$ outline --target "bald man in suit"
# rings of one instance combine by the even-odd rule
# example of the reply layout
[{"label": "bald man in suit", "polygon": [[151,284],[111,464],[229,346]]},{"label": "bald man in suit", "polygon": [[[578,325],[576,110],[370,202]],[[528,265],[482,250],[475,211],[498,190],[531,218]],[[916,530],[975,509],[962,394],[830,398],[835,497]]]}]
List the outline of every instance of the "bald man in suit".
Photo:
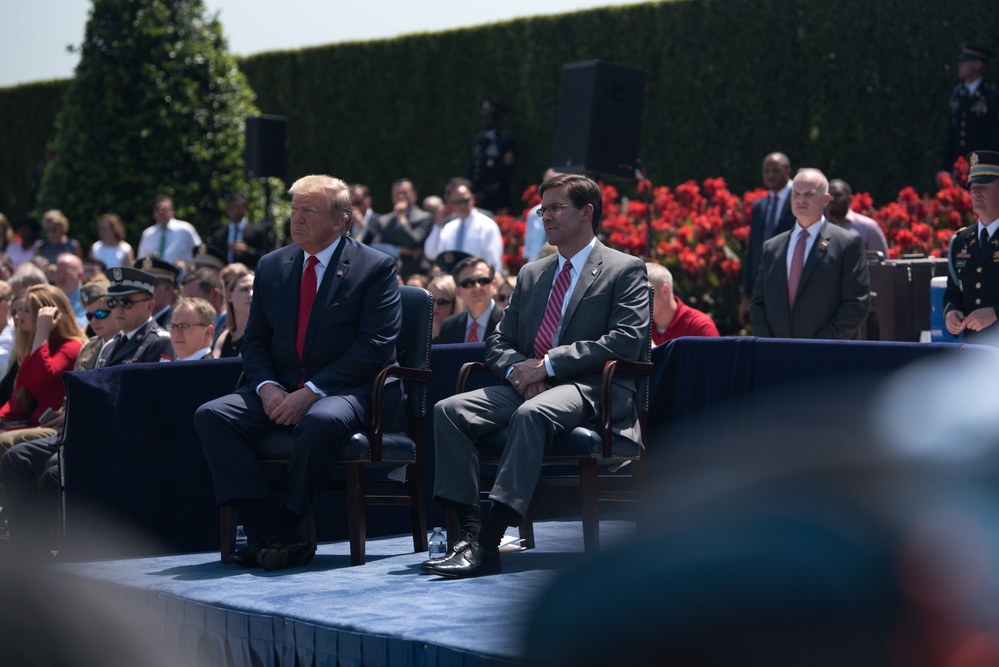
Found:
[{"label": "bald man in suit", "polygon": [[794,178],[791,196],[796,222],[793,230],[776,235],[764,244],[761,266],[750,304],[750,316],[754,334],[760,337],[785,338],[852,339],[858,337],[860,328],[870,311],[870,282],[864,242],[860,236],[827,221],[822,213],[830,198],[828,180],[818,169],[801,169]]},{"label": "bald man in suit", "polygon": [[[348,185],[328,176],[307,176],[292,184],[290,233],[295,243],[263,256],[257,267],[249,319],[241,348],[246,382],[237,392],[200,406],[194,421],[213,477],[218,503],[248,508],[259,530],[253,540],[229,558],[238,565],[273,570],[303,564],[308,547],[296,534],[298,524],[324,486],[334,463],[332,444],[370,422],[372,382],[380,369],[395,362],[395,346],[401,326],[401,302],[393,259],[352,239],[346,233],[352,220]],[[253,443],[261,434],[282,427],[295,433],[282,496],[273,497]],[[405,401],[398,383],[390,383],[385,405],[394,406],[399,414],[386,416],[393,421],[405,413]]]},{"label": "bald man in suit", "polygon": [[[486,340],[486,363],[503,381],[502,385],[467,392],[436,403],[434,417],[436,456],[435,499],[447,509],[457,513],[464,534],[443,557],[424,562],[420,569],[443,576],[461,578],[495,573],[500,570],[498,546],[506,528],[519,523],[526,512],[539,476],[543,454],[555,436],[584,423],[596,415],[603,364],[610,359],[639,360],[647,343],[650,313],[646,267],[640,259],[608,248],[595,238],[603,208],[600,187],[586,176],[562,173],[539,187],[543,205],[540,210],[548,241],[559,253],[523,266],[510,302],[495,332]],[[484,525],[479,512],[479,456],[477,440],[505,426],[510,430],[490,495],[492,508]],[[633,379],[622,377],[613,385],[615,432],[636,442],[641,442]]]}]

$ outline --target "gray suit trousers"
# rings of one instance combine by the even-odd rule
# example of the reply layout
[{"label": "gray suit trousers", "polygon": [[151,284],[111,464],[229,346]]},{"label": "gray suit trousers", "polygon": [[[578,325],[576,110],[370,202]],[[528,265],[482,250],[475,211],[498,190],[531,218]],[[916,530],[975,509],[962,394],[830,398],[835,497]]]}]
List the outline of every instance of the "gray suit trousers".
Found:
[{"label": "gray suit trousers", "polygon": [[524,517],[537,483],[544,454],[550,448],[555,435],[573,429],[592,417],[592,412],[574,383],[559,384],[525,402],[514,388],[508,385],[489,387],[452,396],[437,403],[434,412],[436,459],[434,497],[470,506],[477,506],[480,501],[480,453],[476,445],[478,440],[504,427],[509,426],[508,438],[501,457],[490,499],[508,506]]}]

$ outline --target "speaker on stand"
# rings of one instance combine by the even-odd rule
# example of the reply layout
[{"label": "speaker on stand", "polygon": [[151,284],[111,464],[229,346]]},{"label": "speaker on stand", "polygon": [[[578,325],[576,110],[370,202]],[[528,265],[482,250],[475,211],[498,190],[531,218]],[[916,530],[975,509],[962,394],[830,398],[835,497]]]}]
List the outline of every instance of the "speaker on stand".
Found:
[{"label": "speaker on stand", "polygon": [[273,226],[270,218],[271,190],[269,177],[286,178],[285,151],[285,132],[286,122],[285,117],[274,115],[263,115],[246,119],[246,137],[244,157],[247,177],[251,179],[262,177],[265,191],[266,209],[265,219],[261,222],[268,228],[268,236],[273,236]]}]

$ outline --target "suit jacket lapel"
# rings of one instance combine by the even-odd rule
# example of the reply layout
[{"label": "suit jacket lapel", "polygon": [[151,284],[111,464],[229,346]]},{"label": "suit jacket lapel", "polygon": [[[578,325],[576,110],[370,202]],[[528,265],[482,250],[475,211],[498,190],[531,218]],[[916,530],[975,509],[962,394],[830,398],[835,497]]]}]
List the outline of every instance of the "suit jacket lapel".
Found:
[{"label": "suit jacket lapel", "polygon": [[587,260],[581,268],[579,277],[574,288],[569,296],[569,300],[565,310],[565,318],[561,323],[559,341],[561,343],[564,333],[567,329],[578,306],[583,297],[596,280],[602,270],[603,258],[603,245],[598,241],[594,246]]},{"label": "suit jacket lapel", "polygon": [[[788,296],[788,272],[787,267],[788,255],[791,251],[790,247],[791,233],[787,233],[787,240],[783,244],[783,249],[778,256],[782,259],[779,265],[779,269],[776,273],[776,284],[780,299],[783,305],[783,312],[790,313],[790,306]],[[799,292],[800,290],[800,282],[799,284]]]}]

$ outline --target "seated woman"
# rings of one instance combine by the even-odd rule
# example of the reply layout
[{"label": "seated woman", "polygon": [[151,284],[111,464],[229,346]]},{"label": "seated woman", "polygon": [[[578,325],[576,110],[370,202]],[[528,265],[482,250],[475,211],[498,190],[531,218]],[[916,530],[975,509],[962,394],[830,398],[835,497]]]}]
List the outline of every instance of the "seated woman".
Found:
[{"label": "seated woman", "polygon": [[442,274],[432,279],[427,288],[433,296],[434,302],[432,333],[432,339],[438,336],[441,324],[446,318],[460,310],[456,301],[454,279],[448,274]]},{"label": "seated woman", "polygon": [[78,241],[67,236],[69,225],[68,218],[59,209],[53,209],[45,212],[42,221],[42,226],[45,236],[38,248],[38,254],[52,263],[56,263],[59,255],[66,253],[74,254],[82,260],[84,257],[82,247]]},{"label": "seated woman", "polygon": [[14,358],[20,362],[11,398],[0,407],[0,427],[36,426],[47,409],[59,410],[66,395],[61,376],[63,372],[73,368],[86,337],[75,320],[69,301],[62,291],[51,285],[35,285],[29,289],[18,305],[18,327],[14,345]]},{"label": "seated woman", "polygon": [[238,357],[249,314],[250,306],[252,300],[254,273],[240,274],[234,281],[226,284],[226,310],[227,328],[218,336],[214,348],[214,354],[216,358]]}]

